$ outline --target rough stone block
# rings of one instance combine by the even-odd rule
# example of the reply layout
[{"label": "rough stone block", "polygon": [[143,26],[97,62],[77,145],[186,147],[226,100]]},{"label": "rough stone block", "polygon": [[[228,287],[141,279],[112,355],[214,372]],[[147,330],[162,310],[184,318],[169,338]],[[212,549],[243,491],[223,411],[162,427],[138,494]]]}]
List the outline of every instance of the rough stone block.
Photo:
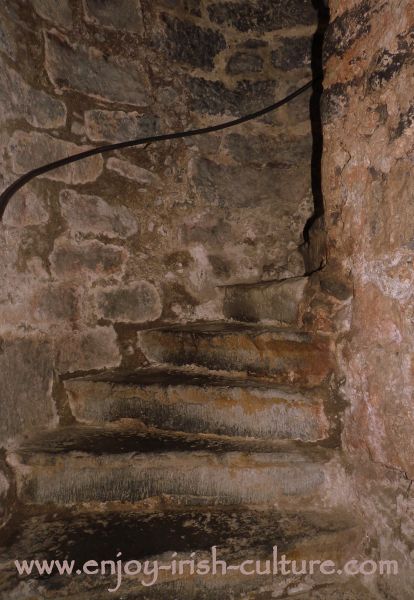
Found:
[{"label": "rough stone block", "polygon": [[163,14],[163,20],[166,25],[166,46],[169,53],[174,59],[192,66],[212,70],[214,66],[214,60],[216,55],[226,47],[226,41],[222,34],[211,29],[204,29],[190,22],[186,22]]},{"label": "rough stone block", "polygon": [[282,214],[287,205],[291,205],[297,198],[305,196],[308,181],[300,176],[295,178],[291,169],[277,169],[271,165],[260,168],[248,165],[232,166],[223,165],[207,159],[199,159],[194,166],[193,181],[198,191],[210,204],[233,207],[245,207],[261,205],[277,200],[280,204],[274,207],[275,212]]},{"label": "rough stone block", "polygon": [[53,376],[53,357],[51,347],[49,343],[35,336],[13,340],[9,339],[0,341],[0,407],[1,411],[0,428],[0,438],[2,443],[6,443],[6,440],[35,428],[49,425],[55,421],[56,415],[51,395]]},{"label": "rough stone block", "polygon": [[112,327],[97,327],[97,328],[74,332],[61,337],[57,340],[56,345],[58,352],[58,367],[61,372],[73,372],[85,370],[110,368],[118,366],[121,360],[120,351],[118,346],[116,333]]},{"label": "rough stone block", "polygon": [[261,0],[259,3],[252,0],[242,1],[230,1],[218,2],[211,4],[208,8],[208,12],[211,20],[221,25],[229,25],[240,31],[245,32],[253,31],[262,32],[272,31],[299,25],[309,25],[315,23],[317,16],[311,0]]},{"label": "rough stone block", "polygon": [[238,52],[230,57],[226,67],[226,71],[230,74],[235,75],[250,73],[254,73],[262,71],[263,67],[263,59],[259,55],[243,52]]},{"label": "rough stone block", "polygon": [[215,115],[228,113],[235,115],[240,115],[255,111],[262,107],[275,101],[275,92],[276,82],[271,80],[249,81],[247,80],[239,81],[234,89],[227,88],[222,81],[216,80],[209,80],[197,77],[187,77],[187,84],[190,94],[190,109],[203,113]]},{"label": "rough stone block", "polygon": [[104,318],[116,321],[129,322],[135,322],[139,323],[143,322],[156,320],[161,316],[162,308],[160,297],[158,292],[154,285],[146,281],[140,281],[133,285],[113,288],[104,290],[98,294],[98,304],[100,313]]},{"label": "rough stone block", "polygon": [[44,202],[35,192],[30,189],[30,184],[17,192],[9,203],[3,217],[3,223],[8,226],[15,227],[22,227],[36,225],[40,225],[48,222],[49,218],[49,214]]},{"label": "rough stone block", "polygon": [[84,278],[86,275],[92,278],[106,277],[109,275],[120,274],[125,263],[127,256],[126,251],[119,247],[97,241],[88,241],[76,243],[75,241],[62,238],[56,241],[50,259],[53,273],[60,278]]},{"label": "rough stone block", "polygon": [[66,122],[66,108],[63,102],[40,90],[30,87],[16,71],[8,67],[4,61],[0,59],[0,102],[3,120],[12,119],[25,119],[28,123],[34,127],[46,128],[50,129],[64,126]]},{"label": "rough stone block", "polygon": [[274,67],[287,71],[298,68],[309,67],[311,63],[312,37],[308,36],[298,37],[282,38],[278,49],[272,52],[272,63]]},{"label": "rough stone block", "polygon": [[65,28],[71,28],[72,26],[73,18],[72,11],[69,0],[32,0],[32,3],[35,10],[41,17],[50,21],[55,25],[61,26]]},{"label": "rough stone block", "polygon": [[139,0],[104,0],[84,0],[86,19],[104,27],[135,32],[142,32],[143,26],[142,12]]},{"label": "rough stone block", "polygon": [[158,176],[147,169],[145,169],[128,161],[122,160],[112,157],[106,163],[107,168],[115,172],[122,177],[124,177],[145,186],[155,185],[157,187],[161,187],[161,182]]},{"label": "rough stone block", "polygon": [[225,316],[241,321],[251,321],[255,322],[265,320],[276,321],[284,323],[297,323],[300,302],[302,301],[308,278],[300,277],[282,281],[268,282],[262,282],[258,284],[226,286],[225,290],[224,311]]},{"label": "rough stone block", "polygon": [[63,90],[74,90],[104,101],[130,104],[136,106],[146,106],[149,100],[146,88],[146,81],[141,66],[136,62],[127,62],[112,58],[106,59],[98,51],[81,47],[72,47],[65,41],[52,34],[47,34],[45,38],[45,50],[46,54],[45,65],[49,78],[56,87]]},{"label": "rough stone block", "polygon": [[309,171],[303,169],[302,178],[310,180],[310,164],[312,152],[312,138],[310,135],[294,136],[284,134],[277,137],[263,134],[261,135],[244,135],[237,133],[230,133],[225,140],[225,144],[232,158],[238,162],[244,164],[272,165],[276,169],[284,168],[288,169],[301,163],[306,163],[309,167]]},{"label": "rough stone block", "polygon": [[84,233],[91,233],[97,235],[104,235],[111,238],[117,237],[124,238],[135,234],[138,229],[138,224],[135,217],[128,208],[121,206],[112,206],[99,197],[95,196],[80,194],[72,190],[67,189],[60,192],[59,200],[63,216],[67,222],[71,230]]},{"label": "rough stone block", "polygon": [[[11,138],[8,148],[12,158],[13,171],[18,174],[23,174],[35,168],[86,150],[86,148],[51,136],[45,133],[16,131]],[[103,169],[103,158],[98,155],[51,171],[41,176],[56,181],[60,181],[70,184],[82,184],[97,180]]]},{"label": "rough stone block", "polygon": [[133,139],[140,137],[146,137],[154,135],[158,129],[158,118],[151,115],[142,116],[137,112],[111,111],[97,109],[85,111],[85,124],[87,136],[92,140],[98,142],[102,141],[117,142]]},{"label": "rough stone block", "polygon": [[51,325],[57,323],[70,323],[76,320],[78,313],[78,300],[75,288],[69,285],[58,283],[49,283],[34,292],[31,300],[32,312],[32,317],[35,322]]}]

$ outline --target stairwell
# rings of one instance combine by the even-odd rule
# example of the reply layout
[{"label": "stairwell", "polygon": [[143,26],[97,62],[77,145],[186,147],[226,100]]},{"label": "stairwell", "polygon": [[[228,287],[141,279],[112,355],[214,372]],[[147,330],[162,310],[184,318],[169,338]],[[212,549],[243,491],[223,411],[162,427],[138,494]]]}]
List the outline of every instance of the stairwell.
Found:
[{"label": "stairwell", "polygon": [[[185,559],[193,551],[199,558],[208,556],[211,546],[217,546],[220,558],[234,564],[247,559],[268,560],[274,547],[299,563],[304,559],[339,560],[360,556],[363,531],[353,508],[352,493],[341,456],[339,416],[330,382],[334,367],[329,336],[307,332],[298,323],[301,294],[308,282],[304,279],[226,289],[226,321],[170,325],[141,329],[134,325],[145,366],[59,374],[67,417],[59,427],[27,436],[10,459],[16,473],[17,510],[6,531],[7,556],[40,556],[45,559],[112,560],[122,552],[122,560],[167,560],[172,554]],[[248,577],[230,571],[226,576],[174,575],[165,571],[153,588],[138,583],[144,576],[124,577],[118,598],[190,599],[302,597],[315,598],[345,598],[360,598],[357,585],[337,576],[267,575]],[[94,578],[83,575],[67,579],[55,574],[31,583],[37,598],[100,599],[114,597],[107,590],[115,585],[109,573]],[[240,317],[254,313],[254,322]],[[6,570],[13,579],[11,565]]]},{"label": "stairwell", "polygon": [[[332,260],[320,271],[327,235],[322,218],[320,89],[310,90],[276,112],[233,131],[116,152],[108,158],[99,156],[34,180],[8,207],[0,227],[2,289],[0,335],[0,600],[298,600],[369,600],[380,597],[365,586],[366,580],[341,573],[302,573],[302,560],[334,561],[340,570],[347,560],[379,555],[367,527],[356,491],[355,466],[343,445],[344,400],[339,390],[338,339],[347,320],[352,289],[346,261]],[[0,30],[0,107],[5,125],[1,140],[1,175],[6,185],[34,167],[93,146],[157,133],[207,126],[257,110],[321,74],[325,2],[305,0],[153,0],[128,1],[62,0],[60,9],[48,0],[6,0],[0,8],[4,32]],[[263,573],[246,575],[233,568],[224,575],[196,573],[188,563],[183,573],[160,569],[155,585],[147,585],[154,574],[142,572],[145,561],[210,560],[212,546],[228,565],[260,560]],[[90,561],[112,561],[104,572],[17,576],[14,560],[76,560],[76,568]],[[345,47],[370,29],[352,8],[333,28],[330,53],[341,58]],[[349,158],[340,147],[331,159],[337,203],[329,210],[335,238],[340,236],[342,183],[336,182]],[[332,75],[332,89],[325,96],[328,115],[346,106],[341,85]],[[267,572],[274,548],[296,562],[296,572]],[[141,563],[140,573],[124,573],[118,589],[117,561]],[[358,414],[353,429],[359,453]]]}]

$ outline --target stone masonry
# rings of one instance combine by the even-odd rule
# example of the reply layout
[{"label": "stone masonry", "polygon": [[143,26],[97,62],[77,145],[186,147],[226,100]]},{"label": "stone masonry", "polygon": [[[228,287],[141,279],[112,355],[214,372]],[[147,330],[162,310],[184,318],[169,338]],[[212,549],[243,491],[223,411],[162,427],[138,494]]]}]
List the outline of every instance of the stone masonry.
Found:
[{"label": "stone masonry", "polygon": [[[114,547],[130,558],[163,557],[173,549],[181,556],[217,544],[230,561],[250,553],[262,559],[276,541],[292,558],[399,560],[399,577],[291,576],[225,580],[165,577],[157,589],[137,588],[137,580],[127,580],[121,596],[129,600],[266,600],[291,597],[309,600],[410,600],[412,593],[412,395],[413,387],[411,166],[412,148],[413,10],[410,1],[329,0],[330,21],[320,56],[326,2],[303,0],[4,0],[0,7],[0,185],[2,189],[30,169],[100,144],[211,125],[258,110],[306,83],[324,67],[320,124],[318,95],[311,90],[273,114],[224,132],[96,156],[38,177],[13,197],[0,225],[0,600],[109,600],[110,578],[16,578],[11,558],[111,558]],[[322,182],[317,180],[323,127]]]}]

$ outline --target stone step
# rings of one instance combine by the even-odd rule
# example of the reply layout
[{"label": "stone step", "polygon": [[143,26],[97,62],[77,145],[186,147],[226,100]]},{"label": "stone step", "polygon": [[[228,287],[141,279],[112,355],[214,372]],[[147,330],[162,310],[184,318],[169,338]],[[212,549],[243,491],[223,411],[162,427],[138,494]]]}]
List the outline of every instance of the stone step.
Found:
[{"label": "stone step", "polygon": [[239,284],[224,286],[224,298],[223,311],[225,317],[244,322],[274,322],[293,325],[298,323],[299,311],[300,304],[303,299],[305,289],[308,282],[308,277],[297,277],[278,281],[265,281],[257,283]]},{"label": "stone step", "polygon": [[22,503],[40,505],[44,504],[71,505],[82,503],[130,502],[135,503],[163,496],[169,497],[172,504],[201,505],[214,502],[219,505],[270,505],[285,509],[295,509],[312,504],[321,508],[339,505],[346,495],[346,478],[338,456],[335,452],[326,450],[326,454],[323,458],[306,453],[277,452],[269,453],[227,452],[220,453],[208,451],[111,454],[99,455],[77,451],[66,453],[31,453],[23,450],[20,456],[12,457],[18,480],[18,497]]},{"label": "stone step", "polygon": [[159,369],[143,369],[132,373],[117,371],[97,373],[79,378],[68,379],[64,382],[72,413],[78,422],[95,426],[127,419],[137,420],[147,426],[164,430],[244,437],[268,440],[298,440],[306,442],[316,442],[328,438],[331,430],[329,421],[325,414],[324,405],[328,400],[326,389],[320,389],[303,393],[287,388],[267,386],[253,381],[197,375],[190,372],[182,372]]},{"label": "stone step", "polygon": [[150,363],[180,366],[186,365],[206,368],[210,370],[236,373],[245,372],[270,378],[276,382],[287,384],[298,384],[304,386],[316,386],[327,380],[333,368],[329,338],[309,334],[305,332],[267,326],[256,326],[237,323],[209,322],[211,323],[196,323],[185,326],[171,326],[154,329],[144,330],[138,333],[140,348]]},{"label": "stone step", "polygon": [[[272,509],[260,510],[234,508],[220,509],[209,507],[204,509],[176,511],[161,510],[151,513],[118,506],[116,510],[93,512],[71,509],[49,512],[29,511],[24,507],[16,514],[0,542],[0,592],[2,598],[41,598],[45,600],[106,600],[123,597],[144,600],[203,600],[260,598],[259,593],[270,593],[289,585],[291,579],[280,573],[244,577],[238,570],[228,570],[224,577],[219,566],[216,575],[209,573],[203,576],[190,573],[190,566],[183,563],[181,577],[178,570],[178,561],[194,558],[196,562],[207,559],[212,565],[212,547],[216,546],[217,560],[225,560],[228,566],[239,565],[246,560],[260,561],[264,571],[268,560],[273,572],[273,547],[277,547],[277,560],[284,554],[290,560],[339,560],[339,552],[354,556],[362,532],[348,512],[304,511],[300,514]],[[116,593],[107,591],[116,587],[117,575],[111,575],[109,564],[105,573],[97,576],[77,575],[76,570],[88,561],[127,561],[159,561],[159,565],[168,565],[176,558],[178,575],[169,570],[158,569],[159,578],[155,586],[142,586],[142,575],[123,576],[121,586]],[[53,574],[46,577],[31,577],[17,576],[13,561],[17,559],[63,560],[75,561],[75,573],[72,577]],[[310,578],[295,576],[296,582]],[[312,578],[314,585],[319,584],[317,576]],[[331,581],[325,574],[321,582]],[[143,580],[148,583],[152,578],[148,576]]]},{"label": "stone step", "polygon": [[266,453],[271,452],[296,453],[305,452],[310,456],[323,457],[326,449],[318,444],[310,444],[293,440],[267,440],[234,436],[229,436],[169,431],[146,426],[128,418],[115,423],[107,423],[99,426],[93,425],[81,425],[63,426],[51,430],[35,432],[21,440],[21,444],[18,451],[21,456],[28,456],[38,453],[50,455],[77,452],[87,453],[94,455],[136,453],[149,454],[171,452],[179,453],[207,451],[219,454],[230,452],[247,452]]}]

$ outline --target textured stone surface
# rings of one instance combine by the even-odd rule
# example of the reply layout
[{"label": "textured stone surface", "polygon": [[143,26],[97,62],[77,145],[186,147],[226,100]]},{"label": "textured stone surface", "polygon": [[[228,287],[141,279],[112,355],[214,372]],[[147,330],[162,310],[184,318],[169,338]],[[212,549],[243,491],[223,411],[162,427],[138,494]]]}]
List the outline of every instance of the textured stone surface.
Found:
[{"label": "textured stone surface", "polygon": [[[411,421],[412,372],[409,357],[412,350],[411,327],[408,316],[412,310],[412,268],[413,251],[411,245],[414,233],[411,224],[410,176],[413,133],[410,126],[395,140],[391,134],[412,101],[406,87],[414,71],[409,61],[395,62],[391,57],[382,63],[386,53],[396,57],[402,52],[408,57],[409,37],[402,37],[408,32],[411,13],[407,2],[400,6],[400,19],[393,29],[383,30],[383,23],[391,16],[386,6],[369,11],[369,27],[361,30],[348,51],[356,58],[360,57],[366,70],[359,80],[350,80],[341,56],[332,56],[327,66],[328,88],[339,79],[347,83],[348,111],[327,122],[325,130],[327,148],[324,172],[324,181],[328,212],[328,248],[330,255],[348,270],[352,269],[353,307],[351,328],[352,336],[343,359],[348,374],[347,393],[352,400],[347,441],[352,448],[366,447],[376,460],[398,467],[409,473],[414,468],[406,428]],[[373,82],[363,104],[358,100],[363,84]],[[344,14],[354,22],[359,22],[359,11]],[[359,425],[358,434],[353,434],[352,421]],[[336,21],[345,17],[340,14],[333,22],[334,31]]]},{"label": "textured stone surface", "polygon": [[106,244],[98,241],[88,241],[77,243],[72,240],[59,239],[55,244],[51,257],[52,268],[57,277],[70,278],[78,279],[87,276],[94,278],[105,277],[114,274],[119,274],[126,259],[125,252],[118,246]]},{"label": "textured stone surface", "polygon": [[75,322],[77,318],[79,310],[76,289],[70,285],[60,284],[46,284],[36,291],[31,301],[33,308],[33,319],[37,322],[52,326],[57,322],[68,323]]},{"label": "textured stone surface", "polygon": [[130,31],[135,32],[141,32],[143,27],[141,7],[139,0],[83,0],[86,12],[87,19],[101,26]]},{"label": "textured stone surface", "polygon": [[143,352],[149,361],[156,364],[161,363],[178,366],[193,365],[217,371],[246,372],[265,377],[269,376],[272,380],[282,383],[298,383],[304,386],[315,386],[321,384],[329,375],[332,369],[332,358],[329,351],[329,340],[322,338],[313,338],[306,334],[272,328],[257,328],[237,324],[228,326],[220,323],[214,323],[184,328],[151,330],[139,332],[139,342]]},{"label": "textured stone surface", "polygon": [[378,540],[371,549],[372,557],[398,558],[401,571],[398,578],[378,578],[379,597],[410,598],[413,581],[413,567],[411,547],[406,534],[412,527],[412,494],[410,481],[414,474],[413,451],[413,328],[413,271],[412,166],[413,126],[408,116],[412,102],[411,84],[414,75],[412,33],[414,22],[411,2],[405,0],[396,7],[385,3],[356,2],[349,7],[335,0],[330,5],[332,19],[326,49],[324,120],[323,188],[326,208],[328,262],[347,275],[352,291],[332,286],[330,276],[323,286],[341,300],[342,311],[337,312],[336,325],[342,332],[337,348],[340,375],[343,379],[342,394],[349,404],[344,421],[344,447],[355,464],[355,477],[360,487],[361,504],[373,525],[372,537]]},{"label": "textured stone surface", "polygon": [[[246,207],[254,203],[255,205],[268,203],[277,198],[288,202],[297,195],[305,195],[307,188],[303,189],[304,183],[302,179],[293,177],[291,171],[284,169],[277,169],[273,166],[267,166],[260,168],[253,166],[243,166],[231,167],[222,165],[210,160],[201,159],[195,167],[194,183],[201,194],[210,202],[220,206],[241,207]],[[291,182],[290,188],[286,185]]]},{"label": "textured stone surface", "polygon": [[20,227],[43,224],[47,222],[49,218],[49,214],[44,201],[31,190],[29,185],[14,196],[13,202],[9,203],[3,217],[3,221],[6,225],[14,227]]},{"label": "textured stone surface", "polygon": [[228,2],[217,2],[212,4],[207,8],[211,19],[220,24],[228,23],[242,32],[247,32],[252,30],[263,31],[268,31],[281,29],[298,25],[306,25],[314,23],[315,19],[315,13],[312,4],[310,0],[290,0],[286,1],[280,0],[264,0],[258,3],[253,0],[242,2],[232,1]]},{"label": "textured stone surface", "polygon": [[6,19],[2,19],[2,21],[0,24],[0,50],[10,58],[10,59],[15,60],[17,56],[17,44],[15,36],[12,25]]},{"label": "textured stone surface", "polygon": [[71,28],[73,19],[72,11],[70,3],[70,0],[32,0],[32,4],[36,12],[45,19],[65,28]]},{"label": "textured stone surface", "polygon": [[226,47],[225,37],[220,33],[211,29],[203,29],[193,24],[163,15],[163,20],[166,26],[166,45],[171,57],[190,66],[204,68],[208,70],[213,69],[215,56]]},{"label": "textured stone surface", "polygon": [[[70,142],[53,137],[48,134],[35,132],[27,133],[17,130],[12,137],[9,144],[9,151],[12,155],[13,169],[15,173],[22,174],[35,168],[86,150],[86,147],[82,147]],[[67,166],[64,166],[49,172],[42,176],[55,181],[62,181],[69,184],[79,184],[97,180],[102,171],[103,167],[103,160],[101,156],[97,155]]]},{"label": "textured stone surface", "polygon": [[73,332],[69,335],[65,335],[58,340],[59,344],[59,351],[57,363],[58,367],[61,372],[75,372],[79,370],[100,369],[118,366],[121,359],[116,334],[112,327],[98,327],[94,329],[85,329],[81,332]]},{"label": "textured stone surface", "polygon": [[87,195],[78,193],[73,190],[66,189],[60,192],[59,198],[62,214],[71,229],[76,232],[91,233],[97,235],[104,235],[111,238],[117,237],[124,238],[135,234],[138,229],[138,225],[134,215],[125,206],[111,206],[100,197]]},{"label": "textured stone surface", "polygon": [[272,52],[272,63],[274,67],[286,70],[309,67],[311,63],[311,53],[312,39],[307,36],[303,37],[282,38],[279,48]]},{"label": "textured stone surface", "polygon": [[369,0],[365,0],[355,4],[332,19],[325,39],[324,48],[324,55],[325,59],[334,54],[342,57],[360,38],[364,38],[371,30],[371,22],[374,6]]},{"label": "textured stone surface", "polygon": [[147,169],[145,169],[128,161],[122,160],[115,158],[110,158],[107,162],[107,168],[115,172],[119,175],[145,186],[150,185],[160,186],[161,184],[159,177]]},{"label": "textured stone surface", "polygon": [[226,69],[228,73],[237,75],[247,73],[253,73],[262,71],[263,65],[263,59],[258,55],[242,52],[237,52],[228,61]]},{"label": "textured stone surface", "polygon": [[58,89],[72,89],[98,99],[141,106],[147,106],[148,98],[145,88],[145,78],[140,64],[136,62],[129,63],[114,59],[105,60],[104,56],[98,51],[93,52],[81,47],[73,47],[56,36],[47,34],[45,38],[46,44],[46,59],[45,66],[50,79]]},{"label": "textured stone surface", "polygon": [[54,405],[51,397],[53,373],[53,357],[50,344],[38,337],[34,336],[26,339],[2,340],[0,350],[0,369],[1,405],[0,435],[2,444],[15,436],[37,427],[46,427],[55,421],[56,417]]},{"label": "textured stone surface", "polygon": [[323,393],[307,396],[288,391],[256,386],[251,382],[234,382],[229,379],[205,379],[203,386],[198,385],[200,378],[184,374],[144,370],[133,377],[115,373],[99,377],[80,380],[69,380],[64,383],[69,394],[71,410],[79,421],[94,426],[119,422],[123,419],[132,419],[149,427],[156,427],[160,430],[177,431],[195,434],[210,434],[264,439],[315,441],[329,437],[329,422],[323,410]]},{"label": "textured stone surface", "polygon": [[224,313],[226,317],[241,321],[255,322],[262,321],[276,321],[284,323],[298,323],[299,307],[304,295],[304,291],[307,284],[307,278],[303,277],[273,282],[266,282],[258,284],[229,286],[225,288]]},{"label": "textured stone surface", "polygon": [[[2,61],[0,61],[1,84],[0,85],[0,101],[2,108],[2,115],[3,119],[24,119],[31,125],[35,127],[46,128],[50,129],[64,126],[66,121],[66,108],[63,102],[60,101],[40,90],[35,89],[29,86],[16,71],[10,68]],[[13,90],[12,95],[9,90]]]},{"label": "textured stone surface", "polygon": [[[152,145],[104,156],[106,168],[102,170],[101,157],[57,171],[35,181],[26,189],[35,196],[18,194],[5,217],[9,224],[23,229],[16,248],[19,266],[47,279],[50,266],[55,277],[55,248],[66,238],[70,255],[76,245],[83,256],[85,238],[109,245],[108,256],[112,253],[110,241],[120,237],[130,259],[120,270],[101,270],[127,285],[132,281],[151,280],[163,293],[163,319],[223,318],[221,284],[296,276],[305,269],[298,248],[302,241],[302,229],[312,211],[309,165],[311,141],[308,119],[298,102],[288,113],[285,109],[224,136],[220,134]],[[26,10],[17,3],[4,4],[2,25],[10,56],[20,61],[3,69],[4,88],[14,90],[0,99],[2,115],[9,115],[3,143],[9,147],[1,164],[6,183],[36,165],[85,149],[87,143],[113,142],[210,124],[225,114],[236,116],[274,101],[293,85],[289,73],[275,73],[270,60],[288,38],[312,37],[313,25],[292,29],[285,14],[298,12],[292,4],[287,12],[283,5],[247,3],[240,16],[252,25],[248,33],[233,27],[236,3],[220,9],[217,2],[208,3],[213,12],[230,10],[229,24],[219,22],[198,0],[168,0],[142,5],[145,28],[140,24],[140,4],[77,0],[69,4],[74,17],[64,25],[67,3],[60,3],[61,17],[53,17],[56,4],[47,11],[48,0],[39,0]],[[97,279],[90,268],[84,269],[85,257],[79,256],[58,280],[75,277],[82,299],[78,324],[96,319],[92,295],[86,294],[81,279]],[[115,206],[128,208],[128,228],[122,215],[115,226],[109,213]],[[83,185],[66,200],[64,210],[60,206],[62,186]],[[186,251],[191,259],[182,263],[169,258]],[[51,128],[51,136],[33,130]],[[23,36],[19,24],[25,22],[27,35]],[[301,123],[294,121],[299,111]],[[76,201],[80,210],[76,218]]]},{"label": "textured stone surface", "polygon": [[272,81],[253,81],[245,80],[238,82],[235,88],[227,88],[224,83],[218,80],[209,80],[202,78],[192,77],[188,79],[188,85],[191,92],[190,104],[192,109],[200,112],[214,115],[227,113],[237,115],[247,114],[274,102],[276,82]]},{"label": "textured stone surface", "polygon": [[[110,600],[114,593],[107,590],[114,586],[114,575],[63,577],[56,575],[31,580],[30,593],[26,588],[24,579],[18,578],[10,556],[20,556],[29,546],[47,559],[62,559],[67,556],[76,556],[79,562],[87,561],[92,554],[98,561],[113,560],[113,540],[122,547],[124,561],[138,560],[144,563],[149,556],[162,563],[176,551],[179,559],[188,559],[193,551],[198,560],[211,558],[211,548],[215,543],[220,551],[216,555],[232,564],[241,562],[248,556],[253,556],[264,564],[271,554],[273,545],[277,545],[280,553],[301,561],[312,557],[312,550],[308,541],[297,541],[298,532],[304,531],[318,557],[322,559],[337,559],[339,547],[346,547],[350,557],[355,546],[355,526],[347,514],[334,517],[332,513],[308,512],[304,515],[294,514],[289,517],[284,512],[275,510],[234,509],[225,511],[213,507],[197,510],[185,509],[180,513],[159,508],[151,515],[144,511],[130,510],[120,514],[113,509],[100,513],[99,518],[85,511],[68,510],[52,515],[35,514],[20,515],[12,530],[10,552],[1,548],[1,559],[5,564],[4,589],[7,594],[17,585],[20,599],[27,599],[39,592],[45,600],[56,599],[57,594],[83,600]],[[150,581],[149,577],[135,576],[123,578],[122,593],[139,600],[166,600],[170,598],[206,600],[242,600],[246,595],[267,600],[293,588],[291,579],[284,576],[270,576],[248,577],[228,571],[226,577],[214,576],[187,576],[180,578],[161,574],[157,585],[141,586],[141,580]],[[347,583],[334,589],[329,576],[311,578],[295,577],[295,591],[309,590],[320,584],[322,595],[325,587],[328,591],[344,590]],[[106,535],[108,531],[114,531],[113,539]]]},{"label": "textured stone surface", "polygon": [[225,140],[225,144],[232,158],[237,162],[243,165],[250,164],[261,166],[268,165],[275,170],[286,169],[299,165],[304,167],[310,164],[310,160],[312,148],[312,139],[307,135],[292,137],[283,134],[279,136],[253,135],[244,135],[234,132],[228,135]]},{"label": "textured stone surface", "polygon": [[315,507],[330,508],[339,502],[340,496],[329,493],[335,486],[343,482],[343,471],[334,458],[329,462],[312,460],[305,456],[298,455],[287,462],[285,455],[252,453],[248,455],[235,452],[226,454],[182,452],[178,455],[166,452],[158,455],[137,454],[133,457],[126,455],[107,455],[95,458],[92,464],[84,463],[84,457],[69,453],[51,459],[47,454],[38,454],[26,460],[31,466],[21,485],[21,501],[35,505],[50,503],[58,506],[79,503],[122,501],[137,502],[144,499],[165,494],[178,497],[184,495],[192,498],[193,505],[204,504],[203,498],[213,498],[220,505],[248,503],[263,505],[271,503],[275,507],[293,510],[305,502],[312,502]]},{"label": "textured stone surface", "polygon": [[99,311],[103,318],[118,321],[129,322],[127,321],[139,322],[153,321],[160,317],[162,310],[161,302],[159,294],[155,286],[150,283],[145,281],[141,281],[129,286],[107,289],[100,293],[98,300]]},{"label": "textured stone surface", "polygon": [[[92,177],[73,177],[69,170],[51,173],[52,181],[36,181],[32,190],[48,204],[49,220],[42,219],[47,234],[35,236],[33,231],[25,233],[24,262],[33,265],[32,248],[42,248],[41,264],[47,270],[55,237],[93,238],[117,237],[109,232],[113,226],[93,223],[92,210],[105,210],[93,202],[83,225],[53,208],[59,206],[60,182],[86,186],[78,192],[87,197],[97,197],[110,206],[126,206],[131,212],[131,223],[139,222],[139,236],[120,235],[131,258],[120,276],[126,275],[126,281],[151,280],[164,292],[164,319],[222,318],[221,291],[215,286],[229,283],[296,276],[304,272],[303,260],[297,248],[303,242],[302,230],[312,210],[309,164],[312,143],[307,115],[298,99],[296,106],[254,122],[224,137],[217,135],[152,145],[104,156],[106,168],[94,182]],[[81,147],[89,141],[96,145],[209,124],[225,114],[234,116],[257,109],[283,95],[293,85],[289,73],[276,73],[271,64],[272,52],[281,48],[282,40],[313,35],[313,25],[266,34],[258,24],[248,34],[209,18],[208,8],[195,1],[162,1],[144,7],[145,28],[133,31],[136,3],[128,3],[128,10],[119,10],[119,3],[80,0],[73,3],[73,27],[63,32],[60,24],[54,29],[33,11],[24,14],[32,34],[19,43],[28,61],[20,60],[18,71],[24,81],[47,94],[49,102],[63,102],[67,109],[65,134],[53,131],[54,138]],[[37,156],[47,163],[57,152],[39,137],[36,149],[23,137],[19,146],[10,147],[9,160],[21,172],[35,163]],[[283,7],[249,5],[248,11],[267,18],[266,29]],[[169,258],[184,250],[191,255],[191,264],[170,263]],[[86,296],[80,318],[93,319],[94,309]],[[131,14],[131,28],[117,24]],[[15,7],[12,22],[23,18]],[[21,123],[19,129],[30,136],[30,128]],[[45,55],[39,45],[39,34],[45,41]],[[86,199],[82,199],[82,214],[86,217]],[[48,103],[32,102],[32,110]],[[4,161],[4,170],[13,171]],[[259,199],[255,195],[255,187],[259,187]],[[45,117],[38,125],[47,126]]]},{"label": "textured stone surface", "polygon": [[140,137],[146,137],[156,134],[158,127],[158,119],[150,115],[142,116],[137,112],[112,111],[98,110],[85,111],[85,126],[88,137],[93,141],[101,142],[99,141],[118,142],[128,140]]}]

